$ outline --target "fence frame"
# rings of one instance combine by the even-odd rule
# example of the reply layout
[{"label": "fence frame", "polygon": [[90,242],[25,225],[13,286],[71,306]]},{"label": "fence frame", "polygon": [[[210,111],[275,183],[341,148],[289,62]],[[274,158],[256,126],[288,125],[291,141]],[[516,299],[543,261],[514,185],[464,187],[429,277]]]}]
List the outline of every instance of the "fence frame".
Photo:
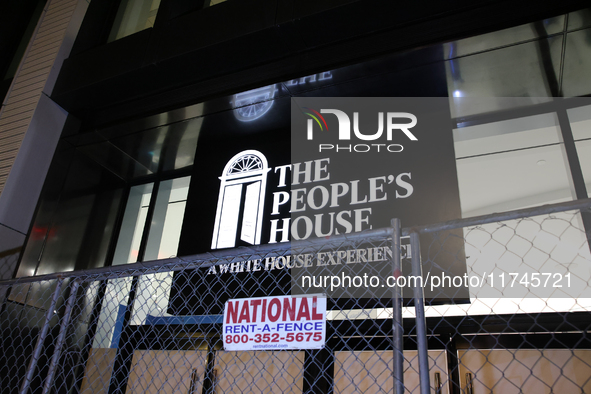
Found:
[{"label": "fence frame", "polygon": [[[79,271],[58,273],[0,281],[0,286],[10,289],[4,294],[1,305],[3,311],[11,286],[37,282],[57,280],[57,285],[27,368],[19,393],[27,394],[40,357],[57,301],[61,293],[65,279],[70,279],[68,286],[70,294],[67,300],[65,313],[61,320],[57,344],[52,355],[49,370],[43,384],[43,394],[49,393],[60,358],[65,336],[70,324],[70,317],[79,287],[85,277],[92,277],[92,281],[100,281],[104,283],[110,279],[133,277],[133,283],[137,283],[140,275],[211,267],[221,260],[228,261],[241,261],[244,256],[263,254],[267,257],[278,256],[293,248],[303,249],[317,247],[329,243],[362,240],[372,237],[392,238],[392,250],[401,252],[401,236],[411,236],[412,275],[422,275],[422,266],[420,256],[419,235],[486,224],[568,211],[579,210],[583,216],[588,217],[591,213],[591,198],[578,200],[468,218],[402,229],[399,219],[391,220],[391,227],[331,237],[327,239],[312,239],[288,243],[261,245],[250,247],[243,247],[194,255]],[[428,359],[429,339],[433,340],[433,331],[429,335],[425,307],[424,291],[420,285],[413,289],[413,298],[416,315],[415,322],[417,347],[419,360],[420,394],[428,394],[430,390],[429,364]],[[396,286],[392,292],[393,311],[391,325],[394,367],[392,374],[395,394],[404,393],[403,368],[404,331],[408,323],[402,319],[402,311],[403,301],[401,291]],[[446,339],[452,348],[445,347],[448,357],[448,377],[450,393],[459,392],[460,378],[453,365],[458,366],[456,343],[452,335]],[[586,337],[586,330],[591,324],[591,316],[583,311],[583,315],[556,313],[567,321],[567,316],[572,316],[577,320],[572,327]],[[401,271],[400,253],[393,253],[392,272],[397,276]],[[126,315],[129,319],[133,305],[133,295],[137,286],[132,285]],[[585,227],[586,238],[591,248],[591,231]],[[561,326],[547,323],[548,330],[558,330]],[[97,313],[95,309],[100,309],[100,302],[93,307],[93,314]],[[522,318],[526,327],[528,323],[528,318]],[[348,321],[355,326],[363,323]],[[112,386],[110,391],[121,388]],[[532,317],[536,323],[538,316]],[[441,320],[453,320],[442,317]],[[468,317],[477,321],[476,317]],[[553,332],[548,332],[554,338]]]}]

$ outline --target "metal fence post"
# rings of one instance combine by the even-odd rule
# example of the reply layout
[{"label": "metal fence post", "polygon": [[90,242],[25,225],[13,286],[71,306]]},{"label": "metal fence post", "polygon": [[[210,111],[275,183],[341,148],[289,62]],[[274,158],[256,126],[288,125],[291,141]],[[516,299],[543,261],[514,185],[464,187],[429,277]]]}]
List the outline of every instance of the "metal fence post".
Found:
[{"label": "metal fence post", "polygon": [[49,326],[55,310],[64,279],[60,277],[57,280],[57,284],[49,307],[46,314],[44,323],[38,338],[26,372],[25,377],[20,389],[19,394],[26,394],[28,391],[33,378],[33,375],[40,357],[44,342],[47,336],[49,330]]},{"label": "metal fence post", "polygon": [[[394,394],[404,394],[404,381],[403,377],[404,367],[403,342],[403,324],[402,315],[403,299],[401,289],[397,286],[393,286],[393,296],[392,300],[393,308],[393,319],[392,323],[393,333],[393,347],[394,367],[393,371],[394,385]],[[392,269],[393,277],[397,278],[402,274],[401,267],[401,232],[399,219],[391,219],[391,225],[393,230],[392,235]]]},{"label": "metal fence post", "polygon": [[65,311],[60,326],[59,334],[57,340],[50,364],[48,372],[43,389],[42,394],[46,394],[50,392],[54,377],[60,357],[61,357],[62,348],[64,344],[72,311],[80,282],[77,278],[71,285],[70,292]]},{"label": "metal fence post", "polygon": [[413,289],[414,297],[414,304],[416,316],[416,328],[419,368],[420,388],[420,394],[430,394],[430,388],[429,368],[427,339],[426,322],[424,304],[424,292],[422,280],[422,268],[420,254],[420,249],[419,234],[415,232],[410,233],[411,252],[412,274],[415,279],[415,285]]}]

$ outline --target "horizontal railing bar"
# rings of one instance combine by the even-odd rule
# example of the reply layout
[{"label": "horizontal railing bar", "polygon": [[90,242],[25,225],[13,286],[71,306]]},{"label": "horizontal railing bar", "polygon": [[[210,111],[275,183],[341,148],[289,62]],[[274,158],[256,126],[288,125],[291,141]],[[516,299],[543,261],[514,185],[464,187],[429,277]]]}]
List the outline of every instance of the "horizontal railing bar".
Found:
[{"label": "horizontal railing bar", "polygon": [[[178,271],[187,269],[206,268],[215,265],[217,261],[224,260],[242,261],[244,257],[262,255],[266,258],[281,256],[292,250],[300,251],[305,249],[329,245],[335,243],[342,243],[360,241],[370,238],[389,237],[392,233],[392,228],[384,228],[323,238],[318,238],[281,243],[259,245],[214,251],[193,255],[104,267],[86,270],[55,273],[0,281],[0,286],[46,281],[62,278],[80,278],[93,276],[92,281],[127,277],[162,272]],[[551,204],[530,208],[454,220],[434,224],[402,228],[402,236],[408,236],[411,232],[429,233],[528,217],[573,210],[587,209],[591,208],[591,198],[559,203]]]},{"label": "horizontal railing bar", "polygon": [[10,286],[16,284],[20,284],[53,280],[60,278],[82,278],[92,276],[92,281],[126,277],[163,272],[176,271],[199,268],[207,268],[214,265],[216,261],[225,260],[243,261],[245,257],[260,255],[267,257],[273,257],[282,256],[292,250],[300,250],[337,243],[343,243],[363,240],[369,238],[386,237],[391,236],[391,228],[379,229],[330,237],[280,243],[259,245],[214,251],[194,255],[155,260],[77,271],[71,271],[0,281],[0,286]]},{"label": "horizontal railing bar", "polygon": [[538,216],[546,214],[557,213],[572,210],[591,209],[591,198],[577,200],[562,203],[550,204],[536,207],[478,216],[467,218],[453,220],[435,224],[410,227],[402,230],[402,235],[408,235],[413,232],[424,233],[430,233],[486,224],[529,217]]}]

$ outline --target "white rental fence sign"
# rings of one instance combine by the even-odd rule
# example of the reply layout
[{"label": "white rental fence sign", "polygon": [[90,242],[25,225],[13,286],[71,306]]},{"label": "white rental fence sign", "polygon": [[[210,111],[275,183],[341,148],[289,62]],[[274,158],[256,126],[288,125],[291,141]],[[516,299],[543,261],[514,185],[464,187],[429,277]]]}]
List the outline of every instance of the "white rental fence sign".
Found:
[{"label": "white rental fence sign", "polygon": [[228,300],[225,304],[223,322],[223,335],[224,349],[228,351],[259,350],[288,349],[319,349],[324,347],[326,339],[326,297],[321,295],[315,296],[278,296]]}]

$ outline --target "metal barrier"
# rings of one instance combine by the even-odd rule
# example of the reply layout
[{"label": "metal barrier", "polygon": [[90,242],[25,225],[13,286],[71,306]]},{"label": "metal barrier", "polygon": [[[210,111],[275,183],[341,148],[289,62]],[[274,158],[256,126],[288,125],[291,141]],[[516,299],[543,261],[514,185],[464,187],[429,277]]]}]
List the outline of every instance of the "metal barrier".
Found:
[{"label": "metal barrier", "polygon": [[[590,199],[401,230],[399,220],[393,220],[391,228],[314,240],[233,249],[200,255],[72,272],[0,281],[0,392],[5,393],[213,393],[230,392],[341,393],[360,392],[383,393],[512,393],[591,392],[591,343],[587,334],[591,327],[591,259],[588,234],[584,227],[591,203]],[[224,351],[222,316],[225,299],[285,294],[326,294],[328,304],[326,342],[324,349]]]}]

